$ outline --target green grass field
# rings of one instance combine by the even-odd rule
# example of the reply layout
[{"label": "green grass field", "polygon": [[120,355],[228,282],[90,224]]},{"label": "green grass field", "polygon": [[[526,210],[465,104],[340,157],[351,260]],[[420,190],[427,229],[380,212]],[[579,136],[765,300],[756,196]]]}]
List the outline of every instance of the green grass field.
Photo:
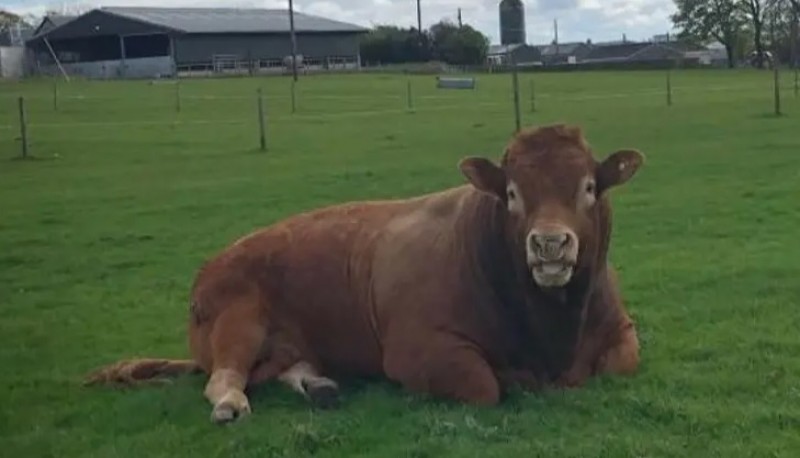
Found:
[{"label": "green grass field", "polygon": [[[666,107],[662,72],[546,74],[536,76],[538,112],[529,112],[529,75],[521,75],[524,124],[570,121],[581,125],[601,157],[622,146],[640,148],[649,160],[631,184],[614,192],[615,232],[611,257],[620,270],[627,306],[639,325],[643,360],[640,373],[631,379],[597,379],[581,390],[514,396],[499,408],[481,409],[412,397],[387,382],[347,383],[341,410],[313,413],[298,396],[278,384],[260,387],[252,395],[253,415],[240,423],[219,428],[209,421],[210,407],[202,396],[204,376],[184,377],[167,386],[125,390],[81,387],[81,377],[96,366],[130,356],[187,357],[185,332],[190,282],[201,262],[241,235],[299,211],[346,200],[411,196],[464,182],[455,165],[461,156],[479,154],[498,158],[514,127],[509,75],[482,75],[476,91],[437,91],[433,77],[413,77],[414,114],[406,111],[406,77],[387,75],[314,76],[300,80],[295,115],[290,112],[289,78],[184,81],[180,86],[181,112],[176,113],[175,85],[128,82],[59,83],[59,108],[53,111],[52,82],[0,83],[0,455],[9,457],[342,456],[460,457],[563,456],[797,456],[800,449],[800,204],[800,100],[791,93],[791,75],[783,76],[783,118],[772,116],[771,74],[766,72],[688,71],[673,74],[674,106]],[[16,96],[26,95],[32,161],[18,161]],[[269,153],[259,153],[255,91],[261,85],[267,100]]]}]

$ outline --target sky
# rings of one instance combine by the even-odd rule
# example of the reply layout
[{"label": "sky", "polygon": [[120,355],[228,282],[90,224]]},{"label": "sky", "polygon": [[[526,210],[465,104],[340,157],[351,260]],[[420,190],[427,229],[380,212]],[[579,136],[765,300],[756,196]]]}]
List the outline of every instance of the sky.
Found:
[{"label": "sky", "polygon": [[[527,42],[535,44],[548,43],[553,40],[554,20],[558,20],[559,42],[592,40],[596,42],[621,39],[624,33],[629,40],[646,40],[655,35],[673,31],[669,18],[674,10],[673,0],[524,0],[525,7]],[[416,26],[416,0],[294,0],[295,10],[366,26],[389,24],[404,26]],[[47,7],[55,9],[81,7],[85,9],[102,6],[166,6],[287,8],[288,0],[100,0],[78,1],[28,0],[0,0],[0,7],[19,13],[41,15]],[[493,44],[499,42],[499,0],[422,0],[423,28],[444,19],[456,21],[458,7],[462,9],[462,21],[478,29],[488,36]]]}]

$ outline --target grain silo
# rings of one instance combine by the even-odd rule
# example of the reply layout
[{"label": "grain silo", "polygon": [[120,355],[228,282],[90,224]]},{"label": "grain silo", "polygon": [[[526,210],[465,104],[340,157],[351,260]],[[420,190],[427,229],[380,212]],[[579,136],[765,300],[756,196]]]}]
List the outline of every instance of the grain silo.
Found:
[{"label": "grain silo", "polygon": [[499,7],[500,15],[501,45],[518,44],[524,44],[526,40],[524,6],[521,0],[502,0]]}]

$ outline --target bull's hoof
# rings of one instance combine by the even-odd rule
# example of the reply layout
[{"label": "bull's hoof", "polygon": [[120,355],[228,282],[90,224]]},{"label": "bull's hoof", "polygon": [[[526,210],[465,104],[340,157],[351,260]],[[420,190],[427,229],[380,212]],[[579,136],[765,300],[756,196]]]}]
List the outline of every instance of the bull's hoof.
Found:
[{"label": "bull's hoof", "polygon": [[303,381],[303,387],[307,395],[309,400],[314,407],[327,410],[337,408],[340,403],[340,398],[338,386],[333,381],[325,379],[311,382],[307,381]]},{"label": "bull's hoof", "polygon": [[220,424],[229,423],[250,414],[251,410],[246,396],[241,392],[236,394],[228,394],[214,406],[211,416],[212,423]]}]

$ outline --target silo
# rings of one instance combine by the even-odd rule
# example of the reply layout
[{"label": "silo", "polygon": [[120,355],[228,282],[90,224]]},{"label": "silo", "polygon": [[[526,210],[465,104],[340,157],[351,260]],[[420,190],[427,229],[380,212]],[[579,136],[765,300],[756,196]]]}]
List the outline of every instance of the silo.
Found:
[{"label": "silo", "polygon": [[524,6],[521,0],[502,0],[499,7],[500,19],[501,45],[515,44],[522,44],[526,43],[525,23]]}]

